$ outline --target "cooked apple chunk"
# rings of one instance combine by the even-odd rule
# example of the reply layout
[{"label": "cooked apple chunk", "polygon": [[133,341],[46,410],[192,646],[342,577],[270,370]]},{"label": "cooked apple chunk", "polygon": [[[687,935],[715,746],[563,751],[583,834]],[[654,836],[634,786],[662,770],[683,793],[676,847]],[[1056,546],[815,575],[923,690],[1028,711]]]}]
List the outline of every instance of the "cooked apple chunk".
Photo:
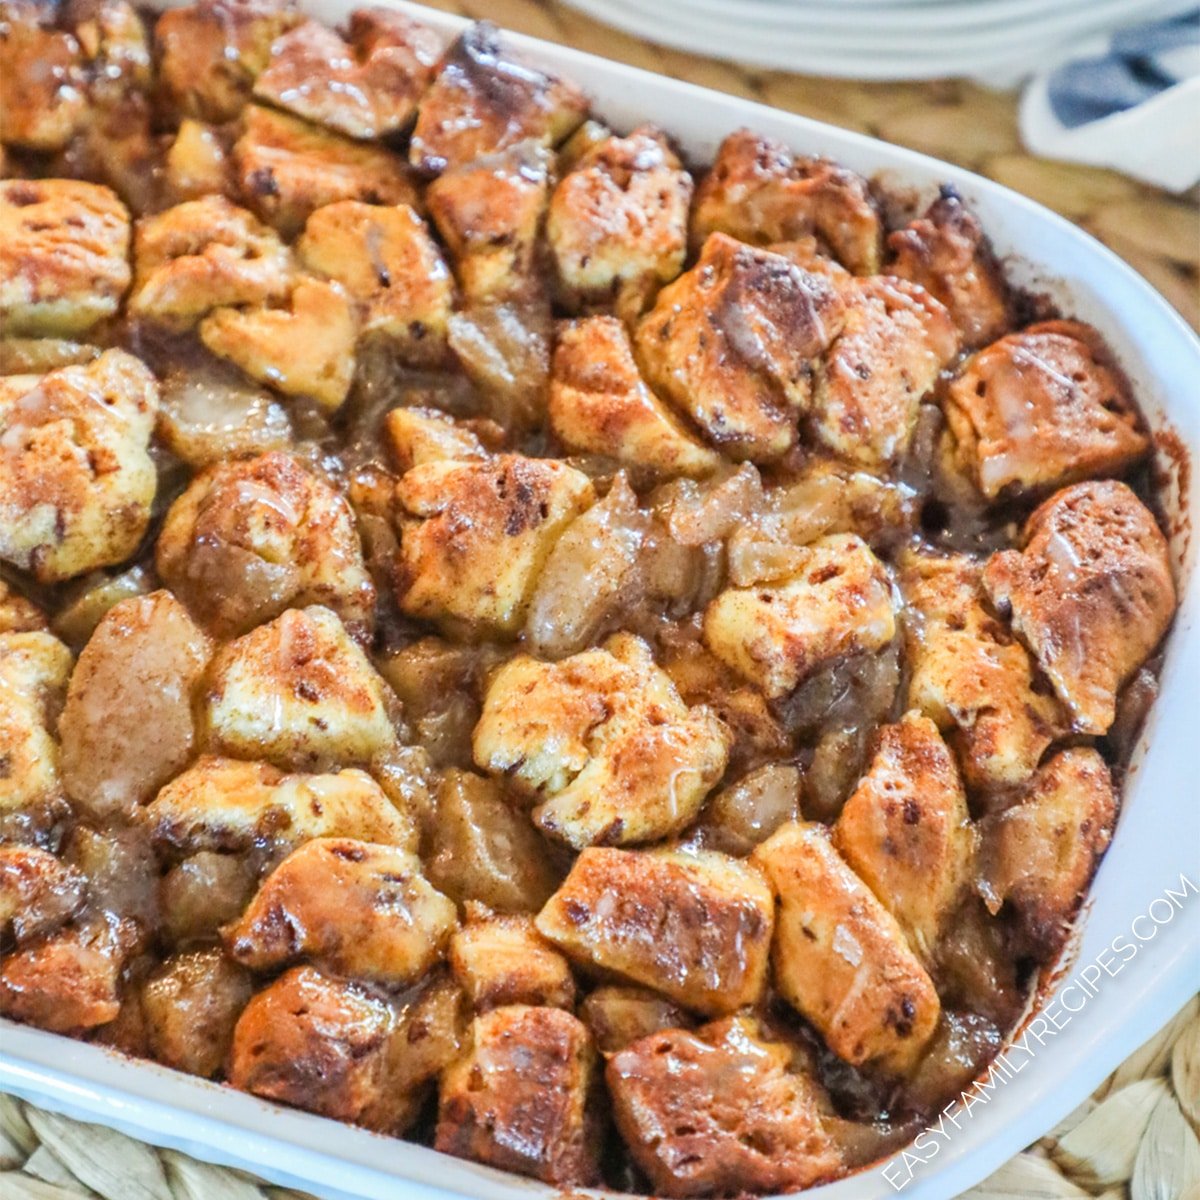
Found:
[{"label": "cooked apple chunk", "polygon": [[655,665],[647,643],[629,634],[616,634],[602,647],[577,654],[556,663],[545,663],[523,654],[509,661],[492,676],[474,738],[475,763],[539,802],[532,815],[540,829],[578,849],[595,844],[625,844],[658,840],[683,829],[694,819],[707,793],[723,774],[731,737],[717,716],[706,708],[688,709],[667,674]]},{"label": "cooked apple chunk", "polygon": [[1062,750],[1047,761],[1028,782],[1016,803],[983,822],[983,875],[989,907],[996,911],[1006,902],[1015,911],[1024,935],[1037,954],[1050,958],[1061,948],[1080,900],[1111,840],[1119,804],[1107,766],[1095,749],[1081,747]]},{"label": "cooked apple chunk", "polygon": [[857,534],[835,534],[817,540],[796,551],[790,574],[784,579],[753,587],[725,589],[704,611],[704,642],[717,657],[758,686],[772,699],[788,693],[820,666],[845,655],[879,650],[891,641],[895,632],[895,615],[891,585],[881,563]]},{"label": "cooked apple chunk", "polygon": [[555,435],[569,451],[606,455],[632,468],[640,468],[658,476],[705,476],[715,471],[720,461],[716,453],[701,443],[648,387],[638,371],[629,337],[622,323],[614,317],[597,316],[561,324],[557,332],[549,396],[549,423]]},{"label": "cooked apple chunk", "polygon": [[487,462],[433,461],[409,470],[397,484],[396,496],[408,516],[402,525],[398,591],[401,608],[411,616],[435,620],[454,628],[487,630],[494,634],[512,634],[522,625],[537,575],[559,534],[595,497],[588,477],[559,461],[503,454]]},{"label": "cooked apple chunk", "polygon": [[306,268],[341,285],[362,312],[362,332],[380,334],[397,347],[405,362],[436,364],[445,355],[447,331],[453,303],[453,285],[450,273],[424,222],[408,205],[369,205],[359,201],[345,201],[321,207],[309,218],[296,249]]},{"label": "cooked apple chunk", "polygon": [[164,158],[163,169],[167,194],[178,203],[232,190],[226,144],[217,128],[191,118],[185,118],[181,123],[174,139]]},{"label": "cooked apple chunk", "polygon": [[[49,153],[64,148],[87,118],[86,76],[81,48],[74,34],[48,27],[53,10],[32,0],[7,0],[0,8],[0,122],[0,142],[25,149]],[[6,239],[0,234],[0,248]],[[0,270],[0,280],[7,275]]]},{"label": "cooked apple chunk", "polygon": [[574,1007],[575,986],[567,961],[538,934],[531,918],[523,915],[495,915],[478,905],[468,905],[468,923],[452,935],[448,959],[452,973],[476,1012],[512,1004],[558,1007],[569,1011]]},{"label": "cooked apple chunk", "polygon": [[908,552],[901,557],[901,587],[910,611],[919,618],[906,626],[905,636],[911,668],[907,703],[933,720],[957,749],[968,784],[984,792],[997,792],[1021,784],[1032,774],[1046,749],[1067,724],[1050,690],[1038,685],[1030,655],[1001,620],[986,608],[981,584],[982,564],[964,555],[941,556]]},{"label": "cooked apple chunk", "polygon": [[821,363],[813,401],[812,426],[817,439],[836,455],[867,468],[884,469],[904,455],[913,434],[921,399],[932,389],[940,373],[958,351],[958,334],[945,308],[921,287],[898,279],[880,276],[845,283],[846,315],[844,327]]},{"label": "cooked apple chunk", "polygon": [[633,1156],[659,1195],[675,1197],[793,1192],[837,1175],[842,1167],[841,1157],[824,1129],[816,1086],[791,1066],[792,1050],[786,1045],[771,1041],[752,1017],[733,1017],[707,1024],[694,1032],[672,1028],[637,1041],[609,1060],[606,1073],[617,1126]]},{"label": "cooked apple chunk", "polygon": [[1040,506],[1028,519],[1022,532],[1023,549],[994,553],[984,572],[984,587],[1000,611],[1011,612],[1013,628],[1028,645],[1081,733],[1104,734],[1114,720],[1117,692],[1161,641],[1175,613],[1176,597],[1167,542],[1151,513],[1125,483],[1099,480],[1065,488]]},{"label": "cooked apple chunk", "polygon": [[580,854],[565,881],[536,918],[539,931],[574,960],[655,989],[685,1007],[706,1015],[723,1015],[757,1001],[764,988],[773,921],[772,893],[754,868],[721,854],[588,848]]},{"label": "cooked apple chunk", "polygon": [[287,774],[267,764],[204,756],[165,786],[139,816],[159,850],[185,855],[209,852],[243,853],[259,846],[293,847],[312,838],[350,838],[395,846],[405,850],[416,849],[416,830],[410,816],[395,807],[368,773],[352,768],[333,774]]},{"label": "cooked apple chunk", "polygon": [[208,312],[226,305],[252,305],[285,298],[291,283],[290,254],[276,234],[247,211],[217,194],[182,203],[138,222],[134,242],[135,279],[129,305],[132,314],[177,330],[189,328]]},{"label": "cooked apple chunk", "polygon": [[354,350],[357,334],[355,315],[346,294],[340,285],[303,277],[294,284],[285,307],[218,308],[200,322],[200,338],[211,352],[236,364],[246,375],[287,395],[311,398],[326,412],[335,412],[347,398],[354,373]]},{"label": "cooked apple chunk", "polygon": [[912,711],[898,723],[881,729],[869,768],[845,804],[832,833],[835,848],[899,923],[917,954],[928,961],[967,884],[973,865],[975,835],[957,765],[932,721]]},{"label": "cooked apple chunk", "polygon": [[309,769],[319,765],[364,763],[394,743],[396,734],[388,710],[384,684],[334,613],[317,605],[301,610],[291,609],[224,648],[215,657],[206,699],[211,748],[235,757],[264,759],[284,768]]},{"label": "cooked apple chunk", "polygon": [[30,846],[0,845],[0,936],[11,936],[19,945],[54,932],[79,912],[87,898],[87,880],[76,868],[43,849]]},{"label": "cooked apple chunk", "polygon": [[488,450],[471,424],[458,422],[440,410],[416,407],[392,409],[384,418],[383,435],[394,459],[403,472],[428,463],[442,461],[482,461],[488,457]]},{"label": "cooked apple chunk", "polygon": [[420,95],[431,79],[442,49],[442,38],[433,30],[385,7],[358,8],[350,17],[346,39],[317,21],[307,20],[278,39],[272,47],[270,63],[254,82],[253,96],[353,138],[370,140],[401,131],[412,118]]},{"label": "cooked apple chunk", "polygon": [[1147,451],[1150,445],[1126,382],[1095,329],[1075,322],[1055,321],[1032,326],[1002,338],[974,356],[946,392],[944,410],[953,442],[953,458],[989,501],[1006,492],[1046,491],[1090,476],[1120,474]]},{"label": "cooked apple chunk", "polygon": [[572,308],[611,302],[618,313],[631,319],[642,312],[659,288],[679,275],[686,257],[688,212],[692,194],[692,180],[662,134],[651,126],[642,126],[626,137],[612,136],[588,149],[574,164],[555,189],[547,214],[546,233],[564,296]]},{"label": "cooked apple chunk", "polygon": [[600,1121],[595,1106],[597,1057],[587,1028],[575,1016],[556,1008],[510,1004],[476,1017],[470,1029],[465,1053],[442,1074],[435,1146],[440,1151],[533,1177],[559,1186],[588,1185],[599,1182]]},{"label": "cooked apple chunk", "polygon": [[251,103],[243,116],[241,133],[232,150],[239,188],[255,212],[287,238],[295,237],[315,210],[338,201],[355,200],[384,205],[417,204],[417,191],[404,160],[379,144],[357,142],[284,113]]},{"label": "cooked apple chunk", "polygon": [[351,508],[343,496],[286,454],[270,453],[254,459],[221,463],[198,475],[168,511],[157,543],[156,566],[160,576],[216,636],[232,637],[278,615],[283,609],[318,604],[335,611],[353,637],[368,638],[373,624],[375,591],[365,567]]},{"label": "cooked apple chunk", "polygon": [[946,185],[924,215],[888,236],[888,247],[894,255],[887,272],[922,286],[948,309],[967,349],[985,345],[1004,334],[1010,323],[1011,302],[1002,272],[979,221],[964,204],[953,187]]},{"label": "cooked apple chunk", "polygon": [[551,190],[554,154],[534,139],[518,143],[502,151],[465,162],[441,174],[429,184],[425,197],[431,218],[451,254],[459,284],[466,295],[476,301],[510,299],[537,289],[539,285],[534,276],[540,252],[539,237]]},{"label": "cooked apple chunk", "polygon": [[226,945],[233,959],[258,971],[278,969],[304,956],[336,973],[393,987],[414,982],[444,955],[450,934],[457,924],[455,905],[426,882],[416,855],[393,847],[343,838],[316,838],[295,849],[269,876],[239,922],[225,932]]},{"label": "cooked apple chunk", "polygon": [[0,180],[0,336],[64,337],[85,332],[99,321],[116,313],[129,283],[130,215],[111,189],[91,183],[66,179]]},{"label": "cooked apple chunk", "polygon": [[507,49],[494,25],[485,21],[472,25],[447,49],[433,83],[422,97],[408,155],[414,167],[431,176],[530,138],[549,147],[561,142],[583,121],[588,101],[577,87],[517,58]]},{"label": "cooked apple chunk", "polygon": [[686,1011],[657,993],[642,988],[616,985],[603,985],[591,991],[580,1006],[580,1015],[591,1031],[599,1051],[607,1058],[645,1037],[668,1030],[688,1029],[695,1021]]},{"label": "cooked apple chunk", "polygon": [[853,273],[867,276],[879,272],[882,247],[882,221],[864,179],[826,159],[794,156],[783,144],[744,129],[729,135],[719,147],[715,162],[698,189],[693,212],[692,237],[697,247],[715,230],[752,244],[789,243],[814,235]]},{"label": "cooked apple chunk", "polygon": [[834,1053],[854,1066],[870,1065],[888,1073],[903,1073],[914,1065],[936,1027],[941,1006],[932,981],[913,953],[898,923],[834,850],[824,825],[799,822],[784,826],[754,851],[751,859],[766,875],[780,900],[772,956],[775,985],[784,998],[814,1025]]},{"label": "cooked apple chunk", "polygon": [[0,633],[0,766],[0,813],[25,809],[57,800],[61,797],[60,753],[55,731],[72,669],[72,655],[65,645],[46,631]]},{"label": "cooked apple chunk", "polygon": [[796,266],[783,256],[745,245],[719,232],[706,240],[697,265],[662,290],[654,307],[638,324],[635,340],[638,359],[649,385],[693,418],[709,440],[733,458],[767,461],[781,456],[796,443],[800,415],[811,406],[814,365],[835,339],[845,322],[845,303],[827,279]]}]

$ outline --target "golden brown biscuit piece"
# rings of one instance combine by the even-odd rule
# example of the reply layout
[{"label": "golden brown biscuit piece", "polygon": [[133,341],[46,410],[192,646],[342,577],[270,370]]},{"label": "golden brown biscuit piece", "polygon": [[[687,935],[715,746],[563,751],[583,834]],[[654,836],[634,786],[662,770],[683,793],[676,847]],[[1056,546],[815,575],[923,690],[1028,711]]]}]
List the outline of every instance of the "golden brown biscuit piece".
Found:
[{"label": "golden brown biscuit piece", "polygon": [[610,1060],[605,1071],[617,1126],[637,1164],[645,1171],[657,1193],[671,1197],[784,1192],[806,1188],[838,1174],[843,1162],[822,1124],[817,1087],[791,1066],[792,1051],[787,1045],[769,1040],[754,1018],[738,1016],[711,1023],[693,1032],[671,1028],[633,1043]]},{"label": "golden brown biscuit piece", "polygon": [[88,65],[90,97],[94,103],[116,107],[131,94],[148,90],[153,82],[153,64],[147,28],[137,10],[125,0],[67,0],[63,14],[80,44]]},{"label": "golden brown biscuit piece", "polygon": [[584,120],[588,100],[572,82],[558,78],[521,60],[506,48],[496,27],[485,20],[471,25],[446,51],[434,81],[421,100],[408,154],[413,165],[425,174],[434,175],[528,139],[550,147],[562,141]]},{"label": "golden brown biscuit piece", "polygon": [[578,856],[567,878],[536,919],[539,931],[572,959],[654,989],[687,1008],[706,1015],[723,1015],[756,1001],[764,989],[774,913],[770,890],[757,871],[743,862],[715,852],[634,851],[589,847]]},{"label": "golden brown biscuit piece", "polygon": [[626,137],[612,136],[590,148],[576,161],[554,191],[546,220],[546,233],[564,298],[572,309],[594,304],[611,304],[616,312],[631,319],[642,312],[661,286],[675,278],[683,268],[687,247],[687,222],[694,183],[662,133],[650,126],[641,126]]},{"label": "golden brown biscuit piece", "polygon": [[720,720],[707,708],[688,709],[667,674],[655,665],[648,644],[626,632],[612,636],[603,646],[548,664],[523,654],[511,659],[492,676],[474,737],[475,763],[538,801],[532,817],[542,831],[579,849],[589,845],[616,845],[658,840],[683,829],[697,814],[708,792],[724,773],[731,736]]},{"label": "golden brown biscuit piece", "polygon": [[834,847],[898,922],[918,955],[928,961],[969,880],[974,864],[975,834],[968,812],[965,791],[954,760],[932,720],[910,711],[900,722],[880,729],[871,765],[844,806],[832,833]]},{"label": "golden brown biscuit piece", "polygon": [[894,257],[887,267],[888,273],[920,285],[947,308],[962,335],[963,345],[969,349],[988,344],[1005,333],[1011,322],[1011,301],[1004,277],[980,223],[951,186],[946,184],[924,215],[888,235],[887,244]]},{"label": "golden brown biscuit piece", "polygon": [[99,356],[101,350],[95,346],[67,339],[6,337],[0,340],[0,376],[21,375],[40,375],[63,366],[85,365]]},{"label": "golden brown biscuit piece", "polygon": [[828,160],[795,156],[782,144],[744,129],[729,135],[720,145],[714,165],[698,187],[692,220],[692,242],[697,247],[715,230],[752,244],[791,243],[815,234],[839,262],[855,274],[872,275],[880,270],[882,243],[882,222],[864,179]]},{"label": "golden brown biscuit piece", "polygon": [[892,640],[895,632],[895,610],[890,581],[881,563],[857,534],[833,534],[797,549],[785,578],[756,586],[727,588],[706,608],[703,623],[705,645],[720,659],[775,699],[788,693],[816,669],[834,659],[850,654],[880,650]]},{"label": "golden brown biscuit piece", "polygon": [[1125,483],[1098,480],[1065,488],[1038,507],[1022,530],[1023,550],[1005,550],[993,555],[984,571],[984,586],[996,607],[1011,614],[1013,628],[1030,648],[1081,733],[1104,734],[1114,720],[1117,691],[1161,641],[1175,613],[1176,597],[1168,545],[1152,514]]},{"label": "golden brown biscuit piece", "polygon": [[185,118],[180,124],[175,137],[164,158],[163,168],[167,194],[177,203],[213,194],[220,194],[233,190],[226,142],[218,128],[191,118]]},{"label": "golden brown biscuit piece", "polygon": [[122,350],[109,350],[87,365],[60,368],[42,377],[6,377],[0,384],[0,558],[28,571],[41,583],[58,582],[125,559],[135,551],[148,526],[157,483],[155,466],[147,450],[158,405],[158,384],[142,362]]},{"label": "golden brown biscuit piece", "polygon": [[424,880],[419,859],[407,850],[345,838],[315,838],[295,849],[267,878],[238,923],[225,931],[225,943],[232,958],[257,971],[275,970],[303,956],[340,975],[396,987],[413,982],[443,957],[451,933],[457,924],[455,905]]},{"label": "golden brown biscuit piece", "polygon": [[299,233],[310,215],[321,207],[346,199],[386,205],[418,204],[417,190],[404,160],[381,145],[357,142],[290,115],[254,103],[245,108],[240,135],[232,150],[238,184],[250,207],[288,239]]},{"label": "golden brown biscuit piece", "polygon": [[535,140],[525,140],[499,152],[472,159],[442,173],[428,185],[425,198],[431,218],[449,250],[460,286],[468,297],[477,301],[510,299],[536,289],[540,285],[533,275],[539,259],[539,236],[550,195],[554,163],[554,153]]},{"label": "golden brown biscuit piece", "polygon": [[154,32],[159,81],[167,97],[183,115],[220,123],[236,117],[249,97],[253,81],[270,63],[273,42],[302,19],[289,0],[198,0],[194,5],[165,11],[156,22]]},{"label": "golden brown biscuit piece", "polygon": [[984,820],[982,853],[985,896],[993,912],[1006,902],[1014,910],[1026,939],[1040,957],[1051,958],[1061,947],[1083,895],[1110,842],[1118,811],[1118,800],[1109,771],[1099,753],[1088,746],[1061,750],[1034,774],[1013,806]]},{"label": "golden brown biscuit piece", "polygon": [[161,589],[146,596],[124,599],[107,612],[83,650],[72,676],[60,724],[64,786],[72,799],[97,819],[130,814],[188,762],[197,744],[193,705],[211,654],[210,642],[171,593]]},{"label": "golden brown biscuit piece", "polygon": [[116,313],[129,282],[130,217],[124,206],[110,188],[68,179],[0,180],[0,336],[65,336],[84,332],[101,320]]},{"label": "golden brown biscuit piece", "polygon": [[61,796],[59,744],[55,733],[73,663],[69,649],[47,631],[0,633],[0,777],[0,812],[16,811],[56,800]]},{"label": "golden brown biscuit piece", "polygon": [[394,459],[402,472],[427,463],[441,461],[483,461],[490,455],[471,423],[458,422],[440,410],[416,407],[392,409],[384,418],[383,435]]},{"label": "golden brown biscuit piece", "polygon": [[82,50],[75,35],[43,25],[49,13],[47,7],[29,0],[7,0],[0,8],[0,124],[0,141],[16,147],[43,152],[63,149],[83,124],[87,115],[86,81]]},{"label": "golden brown biscuit piece", "polygon": [[440,1151],[533,1177],[558,1186],[585,1186],[599,1182],[600,1123],[595,1107],[596,1056],[587,1027],[569,1013],[556,1008],[514,1005],[494,1009],[473,1020],[465,1053],[443,1073],[435,1145]]},{"label": "golden brown biscuit piece", "polygon": [[6,937],[10,934],[18,945],[54,932],[79,912],[87,898],[87,880],[78,870],[45,850],[33,846],[0,845],[0,933]]},{"label": "golden brown biscuit piece", "polygon": [[224,305],[252,305],[285,298],[289,291],[292,271],[289,253],[274,231],[257,220],[253,214],[220,195],[210,195],[175,206],[138,222],[134,242],[135,278],[128,308],[133,315],[176,329],[190,328],[205,314]]},{"label": "golden brown biscuit piece", "polygon": [[835,340],[845,321],[845,303],[825,278],[799,268],[782,256],[743,244],[716,232],[705,243],[697,265],[662,290],[653,309],[638,324],[635,341],[638,360],[650,386],[692,417],[710,441],[733,458],[767,461],[780,456],[796,443],[799,417],[811,405],[815,362]]},{"label": "golden brown biscuit piece", "polygon": [[1005,492],[1047,491],[1084,478],[1121,473],[1148,450],[1150,444],[1127,384],[1095,329],[1075,322],[1055,321],[1031,326],[1001,339],[972,357],[945,393],[944,408],[956,463],[990,501]]},{"label": "golden brown biscuit piece", "polygon": [[557,332],[549,396],[549,421],[555,435],[569,451],[607,455],[626,465],[663,476],[701,476],[713,473],[720,461],[716,453],[701,443],[683,424],[677,415],[650,390],[638,371],[628,333],[622,323],[614,317],[596,316],[560,324]]},{"label": "golden brown biscuit piece", "polygon": [[357,201],[345,201],[323,207],[312,214],[296,247],[300,260],[311,272],[339,283],[361,311],[363,333],[379,333],[399,349],[400,356],[407,362],[436,364],[445,356],[447,331],[453,303],[453,279],[423,220],[407,205],[388,206],[370,205]]},{"label": "golden brown biscuit piece", "polygon": [[414,115],[418,98],[431,80],[442,49],[442,39],[434,30],[388,8],[371,7],[356,10],[350,16],[346,40],[320,22],[308,20],[283,35],[273,44],[270,63],[254,82],[254,96],[296,115],[357,139],[377,139],[404,129]]},{"label": "golden brown biscuit piece", "polygon": [[0,634],[45,631],[49,629],[49,623],[40,609],[5,580],[0,577]]},{"label": "golden brown biscuit piece", "polygon": [[220,650],[215,658],[206,697],[210,748],[235,757],[263,759],[285,768],[310,769],[319,765],[364,763],[393,745],[396,735],[389,712],[383,683],[360,648],[351,639],[335,613],[323,607],[313,606],[300,610],[292,609]]},{"label": "golden brown biscuit piece", "polygon": [[818,441],[840,457],[867,468],[882,469],[894,463],[907,450],[916,422],[920,401],[935,384],[941,371],[958,351],[958,335],[947,310],[922,287],[883,275],[845,283],[846,315],[844,327],[822,361],[813,399],[812,428]]},{"label": "golden brown biscuit piece", "polygon": [[449,627],[488,630],[495,634],[514,633],[523,623],[537,576],[561,531],[595,499],[589,478],[562,462],[503,454],[486,462],[433,461],[409,470],[397,484],[396,497],[407,515],[401,530],[398,595],[401,607],[408,615],[435,620]]},{"label": "golden brown biscuit piece", "polygon": [[497,915],[478,905],[468,904],[468,923],[453,934],[450,944],[449,961],[452,974],[476,1012],[511,1004],[557,1007],[570,1011],[574,1008],[575,986],[567,961],[538,934],[531,918],[524,915]]},{"label": "golden brown biscuit piece", "polygon": [[854,1066],[869,1064],[889,1073],[904,1073],[914,1065],[934,1031],[941,1007],[932,981],[911,950],[900,926],[832,847],[827,828],[817,823],[796,822],[784,826],[754,851],[751,859],[766,875],[780,900],[772,959],[775,986],[781,994],[817,1028],[833,1052]]},{"label": "golden brown biscuit piece", "polygon": [[909,609],[918,619],[906,624],[905,635],[911,669],[907,704],[930,717],[949,738],[957,750],[967,783],[984,792],[998,792],[1022,783],[1032,774],[1046,749],[1067,724],[1054,696],[1036,680],[1034,665],[1027,650],[985,604],[981,581],[983,564],[965,555],[940,556],[907,551],[900,560],[901,589]]},{"label": "golden brown biscuit piece", "polygon": [[157,544],[155,565],[161,578],[215,636],[233,637],[279,615],[284,609],[319,604],[334,610],[353,637],[368,639],[374,622],[375,590],[365,567],[352,511],[344,497],[289,456],[271,452],[258,458],[215,465],[198,475],[167,512]]}]

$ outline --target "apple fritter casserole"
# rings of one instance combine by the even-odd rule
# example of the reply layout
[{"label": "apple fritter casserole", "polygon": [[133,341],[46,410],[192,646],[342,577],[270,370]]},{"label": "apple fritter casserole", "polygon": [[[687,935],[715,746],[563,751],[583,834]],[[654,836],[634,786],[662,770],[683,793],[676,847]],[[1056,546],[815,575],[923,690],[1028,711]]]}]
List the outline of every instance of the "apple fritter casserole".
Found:
[{"label": "apple fritter casserole", "polygon": [[597,1184],[673,1197],[796,1190],[846,1173],[900,1146],[995,1056],[1067,933],[1117,821],[1123,765],[1154,692],[1157,657],[1177,602],[1149,469],[1151,439],[1127,380],[1099,333],[1010,288],[976,217],[950,187],[921,213],[850,171],[741,129],[707,166],[689,162],[655,125],[610,130],[578,87],[514,53],[487,23],[451,41],[388,8],[361,8],[336,32],[280,0],[207,0],[151,17],[121,0],[0,1],[0,1013],[278,1101],[561,1186]]}]

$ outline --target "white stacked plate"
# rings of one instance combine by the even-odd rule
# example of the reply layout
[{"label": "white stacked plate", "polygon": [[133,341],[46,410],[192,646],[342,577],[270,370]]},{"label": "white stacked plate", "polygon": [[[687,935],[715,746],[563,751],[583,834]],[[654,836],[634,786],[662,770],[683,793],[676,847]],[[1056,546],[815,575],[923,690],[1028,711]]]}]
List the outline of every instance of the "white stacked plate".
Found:
[{"label": "white stacked plate", "polygon": [[1091,40],[1121,27],[1194,9],[1197,0],[566,0],[574,9],[648,40],[693,52],[758,66],[818,75],[880,80],[914,79],[947,76],[1013,76],[1042,67]]}]

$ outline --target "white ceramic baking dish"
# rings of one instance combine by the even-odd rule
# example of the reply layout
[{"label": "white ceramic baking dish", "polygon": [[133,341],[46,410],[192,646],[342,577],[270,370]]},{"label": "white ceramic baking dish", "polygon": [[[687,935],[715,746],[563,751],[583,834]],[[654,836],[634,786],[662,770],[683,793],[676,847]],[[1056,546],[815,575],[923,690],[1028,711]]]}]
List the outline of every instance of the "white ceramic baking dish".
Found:
[{"label": "white ceramic baking dish", "polygon": [[[1189,515],[1200,511],[1200,481],[1187,467],[1187,455],[1200,456],[1200,343],[1165,301],[1111,253],[1064,220],[1015,193],[957,168],[865,137],[536,40],[513,36],[512,42],[541,63],[570,75],[589,90],[600,114],[621,131],[648,120],[671,132],[696,162],[710,160],[722,136],[743,124],[783,140],[802,153],[822,153],[923,200],[942,182],[953,182],[979,215],[1016,283],[1048,294],[1064,311],[1099,326],[1126,367],[1151,426],[1158,432],[1182,598],[1162,677],[1162,689],[1134,759],[1117,833],[1096,880],[1070,960],[1043,994],[1024,1048],[1007,1053],[1011,1077],[918,1142],[920,1148],[805,1195],[806,1200],[868,1200],[891,1195],[897,1183],[912,1200],[945,1200],[982,1179],[1075,1107],[1115,1066],[1172,1015],[1200,985],[1200,773],[1191,756],[1200,752],[1200,591]],[[378,1200],[551,1200],[554,1189],[303,1113],[65,1038],[0,1021],[0,1089],[79,1118],[101,1122],[145,1140],[333,1197]],[[353,0],[317,0],[307,6],[315,16],[336,24],[354,7]],[[399,7],[452,34],[462,20],[397,1]]]}]

